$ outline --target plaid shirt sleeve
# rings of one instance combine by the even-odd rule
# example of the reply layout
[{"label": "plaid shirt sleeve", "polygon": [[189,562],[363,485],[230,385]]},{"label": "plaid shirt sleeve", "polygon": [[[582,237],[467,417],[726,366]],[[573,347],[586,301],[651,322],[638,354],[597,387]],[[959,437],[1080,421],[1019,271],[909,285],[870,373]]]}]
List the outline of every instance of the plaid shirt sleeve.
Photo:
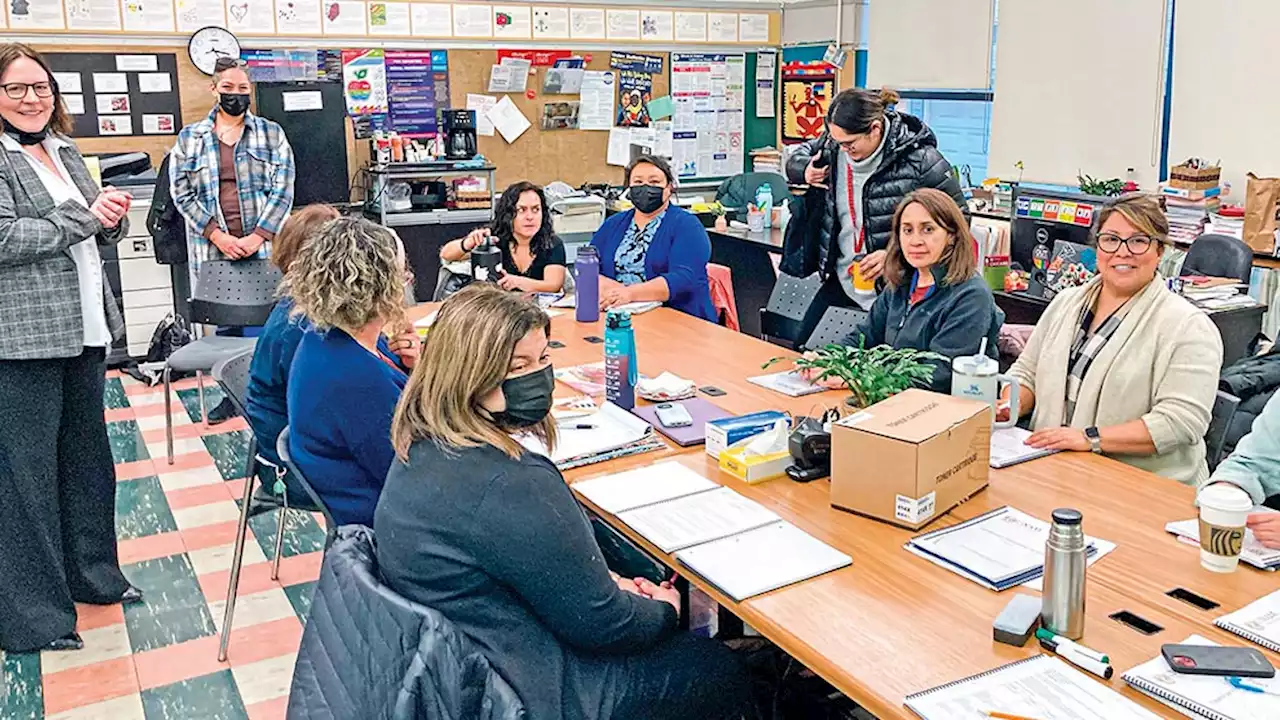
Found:
[{"label": "plaid shirt sleeve", "polygon": [[181,170],[189,161],[193,153],[198,151],[188,127],[184,128],[171,152],[170,163],[170,192],[176,208],[190,226],[199,229],[205,228],[215,217],[208,211],[202,201],[202,195],[205,191],[186,173]]},{"label": "plaid shirt sleeve", "polygon": [[279,232],[291,209],[293,202],[296,171],[293,153],[282,128],[274,123],[270,123],[266,134],[271,144],[274,162],[274,176],[270,183],[271,191],[258,216],[257,227],[273,235]]}]

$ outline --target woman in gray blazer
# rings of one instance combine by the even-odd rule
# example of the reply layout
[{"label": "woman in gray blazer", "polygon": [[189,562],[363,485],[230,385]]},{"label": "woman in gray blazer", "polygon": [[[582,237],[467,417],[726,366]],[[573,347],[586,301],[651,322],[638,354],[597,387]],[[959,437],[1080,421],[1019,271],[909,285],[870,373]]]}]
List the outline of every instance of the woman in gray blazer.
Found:
[{"label": "woman in gray blazer", "polygon": [[110,188],[99,191],[75,146],[66,137],[72,126],[48,65],[34,50],[22,44],[1,44],[0,49],[0,285],[0,529],[0,649],[11,651],[80,649],[74,602],[108,604],[142,599],[119,569],[115,529],[115,470],[104,418],[103,400],[106,350],[123,332],[123,321],[104,279],[97,245],[117,242],[126,232],[130,194]]}]

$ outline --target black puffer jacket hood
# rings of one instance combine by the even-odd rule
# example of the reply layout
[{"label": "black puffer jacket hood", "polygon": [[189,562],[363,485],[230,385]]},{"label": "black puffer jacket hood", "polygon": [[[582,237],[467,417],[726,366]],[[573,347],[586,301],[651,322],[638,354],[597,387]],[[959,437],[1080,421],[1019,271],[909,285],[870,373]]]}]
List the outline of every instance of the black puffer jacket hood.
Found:
[{"label": "black puffer jacket hood", "polygon": [[[937,188],[950,195],[968,216],[962,189],[951,173],[951,166],[937,148],[937,138],[931,129],[915,116],[891,110],[885,114],[889,125],[881,163],[864,186],[861,216],[865,219],[869,251],[886,249],[890,238],[893,213],[903,197],[918,188]],[[811,188],[805,195],[792,200],[792,221],[788,226],[784,243],[782,271],[801,278],[819,270],[825,279],[834,273],[838,252],[839,218],[836,208],[836,183],[832,177],[825,188]],[[837,160],[838,147],[824,138],[801,145],[787,162],[788,181],[803,185],[805,170],[815,153],[824,153],[833,173],[839,166]]]}]

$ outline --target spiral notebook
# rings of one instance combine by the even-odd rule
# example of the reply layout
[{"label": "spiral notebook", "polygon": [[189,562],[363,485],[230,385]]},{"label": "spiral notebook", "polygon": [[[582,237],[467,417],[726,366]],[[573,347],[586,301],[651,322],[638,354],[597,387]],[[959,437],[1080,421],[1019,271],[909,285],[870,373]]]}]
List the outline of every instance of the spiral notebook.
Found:
[{"label": "spiral notebook", "polygon": [[[1219,627],[1275,652],[1280,653],[1280,591],[1276,591],[1253,602],[1239,610],[1218,618],[1214,623]],[[1280,717],[1280,710],[1276,716]]]},{"label": "spiral notebook", "polygon": [[[1153,659],[1124,673],[1122,677],[1127,684],[1190,717],[1211,720],[1274,720],[1280,716],[1280,678],[1246,678],[1253,691],[1234,687],[1226,677],[1182,674],[1172,671],[1162,655]],[[1181,643],[1213,646],[1218,644],[1193,634]]]},{"label": "spiral notebook", "polygon": [[937,687],[907,696],[903,703],[923,720],[987,720],[990,712],[1048,720],[1154,720],[1158,717],[1110,688],[1054,656],[1041,654]]}]

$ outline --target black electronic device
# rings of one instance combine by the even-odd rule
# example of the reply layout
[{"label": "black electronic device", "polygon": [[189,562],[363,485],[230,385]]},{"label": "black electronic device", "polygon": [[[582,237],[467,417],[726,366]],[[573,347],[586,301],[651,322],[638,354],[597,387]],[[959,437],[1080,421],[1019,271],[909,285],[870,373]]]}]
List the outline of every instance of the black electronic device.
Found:
[{"label": "black electronic device", "polygon": [[1164,644],[1160,651],[1172,670],[1182,674],[1222,676],[1271,678],[1275,676],[1275,669],[1263,654],[1255,648],[1226,646],[1212,646],[1185,644]]},{"label": "black electronic device", "polygon": [[1045,190],[1016,185],[1013,191],[1010,244],[1011,262],[1016,263],[1034,277],[1037,271],[1045,272],[1057,241],[1065,241],[1082,245],[1090,245],[1093,220],[1108,198],[1075,192]]},{"label": "black electronic device", "polygon": [[798,482],[808,482],[830,475],[831,435],[824,427],[829,413],[817,418],[804,417],[796,418],[789,439],[789,449],[794,463],[784,471],[790,478]]},{"label": "black electronic device", "polygon": [[449,160],[471,160],[478,152],[477,140],[476,119],[475,111],[459,109],[441,109],[439,125],[444,134],[445,144],[445,157]]}]

